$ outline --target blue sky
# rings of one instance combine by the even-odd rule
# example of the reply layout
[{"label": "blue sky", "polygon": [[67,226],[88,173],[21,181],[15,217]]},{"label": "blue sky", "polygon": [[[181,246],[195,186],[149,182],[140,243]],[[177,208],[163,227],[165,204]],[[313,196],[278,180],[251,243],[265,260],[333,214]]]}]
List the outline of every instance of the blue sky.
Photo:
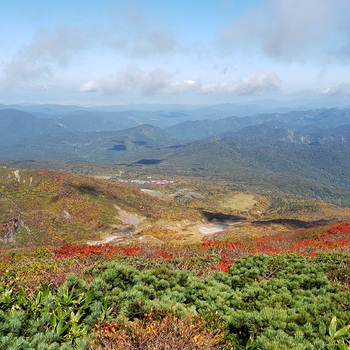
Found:
[{"label": "blue sky", "polygon": [[0,103],[55,103],[91,105],[142,103],[185,103],[198,104],[232,102],[244,102],[267,99],[282,100],[304,98],[319,98],[346,104],[350,94],[350,22],[347,17],[350,12],[350,0],[145,0],[141,1],[99,0],[0,0]]}]

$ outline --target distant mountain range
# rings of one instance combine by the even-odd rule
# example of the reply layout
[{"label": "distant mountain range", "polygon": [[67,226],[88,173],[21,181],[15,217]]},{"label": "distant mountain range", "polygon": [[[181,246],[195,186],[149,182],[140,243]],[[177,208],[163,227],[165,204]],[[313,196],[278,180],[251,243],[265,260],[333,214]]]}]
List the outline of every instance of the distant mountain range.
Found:
[{"label": "distant mountain range", "polygon": [[[183,173],[229,179],[263,187],[286,189],[291,192],[312,197],[329,198],[350,204],[350,189],[350,109],[320,109],[282,113],[266,113],[243,117],[234,116],[219,118],[219,112],[213,108],[202,109],[203,116],[216,112],[217,119],[188,120],[174,124],[174,122],[187,118],[190,112],[198,118],[201,109],[158,112],[146,111],[95,111],[73,110],[62,107],[62,115],[41,115],[37,110],[36,115],[15,109],[0,109],[0,160],[66,161],[73,162],[103,162],[130,166],[137,165],[157,166],[158,171]],[[160,129],[161,120],[171,120],[170,124]],[[155,125],[145,124],[153,119]],[[138,125],[129,127],[131,123]]]},{"label": "distant mountain range", "polygon": [[169,134],[176,138],[184,140],[196,140],[212,136],[219,135],[226,132],[231,132],[239,130],[245,127],[260,125],[268,122],[277,126],[289,127],[297,131],[314,131],[332,128],[350,123],[350,109],[341,110],[335,109],[322,109],[302,111],[293,111],[286,113],[259,114],[251,116],[241,117],[229,117],[217,120],[188,121],[164,128]]},{"label": "distant mountain range", "polygon": [[9,108],[4,108],[0,104],[0,120],[2,143],[14,143],[33,136],[54,134],[69,131],[93,132],[108,131],[117,131],[142,125],[147,124],[163,128],[170,135],[177,140],[192,141],[218,135],[228,132],[234,132],[246,127],[258,125],[269,122],[281,126],[289,127],[294,130],[303,132],[330,129],[350,123],[350,109],[322,109],[291,111],[284,113],[275,112],[241,116],[234,115],[233,111],[237,109],[234,105],[225,104],[209,107],[183,110],[185,109],[143,110],[131,110],[111,111],[95,110],[91,108],[87,110],[80,107],[48,105],[40,106],[21,106],[21,109]]},{"label": "distant mountain range", "polygon": [[149,124],[164,128],[183,122],[190,120],[201,120],[208,119],[217,120],[227,117],[236,116],[240,117],[260,113],[276,112],[280,113],[291,111],[291,108],[285,107],[271,107],[271,100],[269,103],[253,104],[234,104],[226,103],[207,106],[175,105],[154,105],[150,104],[86,107],[49,104],[39,105],[0,105],[0,110],[13,109],[26,112],[41,118],[51,119],[56,123],[61,124],[71,130],[80,131],[113,131],[144,124]]}]

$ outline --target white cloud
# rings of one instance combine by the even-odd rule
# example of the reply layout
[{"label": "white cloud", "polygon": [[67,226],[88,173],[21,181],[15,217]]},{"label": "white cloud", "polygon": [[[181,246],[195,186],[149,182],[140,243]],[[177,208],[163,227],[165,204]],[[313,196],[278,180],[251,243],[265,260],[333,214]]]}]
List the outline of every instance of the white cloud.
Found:
[{"label": "white cloud", "polygon": [[49,30],[42,30],[26,49],[27,56],[32,59],[39,59],[44,58],[57,63],[63,66],[67,65],[76,54],[86,48],[90,43],[91,36],[90,31],[87,27],[83,29],[72,26],[63,25],[65,26],[57,26]]},{"label": "white cloud", "polygon": [[234,95],[244,95],[274,91],[279,90],[281,83],[280,79],[276,73],[271,71],[258,71],[241,78],[238,82],[234,83],[220,82],[222,83],[213,82],[204,84],[200,81],[190,79],[175,82],[171,81],[171,74],[161,69],[156,69],[148,72],[141,70],[137,65],[131,65],[122,71],[116,74],[105,77],[97,81],[89,81],[81,85],[80,92],[94,92],[98,91],[107,94],[115,94],[136,93],[146,95],[162,94],[169,95],[192,93],[201,94],[216,93]]},{"label": "white cloud", "polygon": [[246,95],[258,93],[264,93],[279,90],[281,84],[281,80],[275,72],[269,71],[256,71],[246,76],[241,78],[237,83],[230,84],[226,82],[216,83],[208,83],[202,86],[202,91],[205,93],[223,93],[233,95]]},{"label": "white cloud", "polygon": [[278,90],[281,84],[281,80],[275,72],[269,71],[259,71],[251,73],[251,74],[240,79],[241,80],[230,89],[231,94],[236,94],[243,95],[250,94],[258,92],[265,92],[269,91]]},{"label": "white cloud", "polygon": [[317,53],[320,58],[335,57],[337,53],[345,51],[350,42],[350,29],[346,15],[350,10],[350,2],[346,0],[299,0],[267,0],[227,26],[222,30],[217,39],[217,44],[221,50],[232,53],[244,51],[262,53],[271,57],[292,60],[296,58],[306,59],[307,55],[311,53]]},{"label": "white cloud", "polygon": [[201,89],[203,93],[207,94],[210,93],[216,93],[218,92],[227,94],[230,92],[230,88],[231,89],[229,84],[225,82],[219,83],[215,83],[215,82],[213,83],[207,83],[203,85]]},{"label": "white cloud", "polygon": [[51,69],[47,66],[41,66],[35,61],[27,59],[27,54],[20,52],[12,58],[10,62],[6,63],[3,69],[4,78],[2,84],[8,87],[14,86],[20,82],[27,82],[41,78],[48,78],[51,74]]},{"label": "white cloud", "polygon": [[92,92],[99,91],[106,94],[140,93],[147,95],[150,95],[164,91],[170,84],[170,75],[166,72],[160,69],[156,69],[148,72],[142,70],[136,65],[129,65],[126,69],[116,74],[110,75],[103,78],[98,81],[89,81],[81,85],[80,90],[82,92]]},{"label": "white cloud", "polygon": [[330,96],[339,96],[337,95],[344,96],[350,96],[350,84],[347,84],[343,82],[335,86],[331,87],[324,88],[320,90],[320,94]]},{"label": "white cloud", "polygon": [[164,89],[164,93],[170,95],[175,95],[186,94],[192,92],[196,93],[200,93],[202,88],[202,85],[200,81],[196,81],[191,79],[187,79],[189,80],[181,81],[171,82],[168,87]]},{"label": "white cloud", "polygon": [[[129,22],[125,25],[111,25],[107,23],[105,27],[93,27],[62,24],[40,29],[27,45],[20,47],[17,52],[13,53],[12,57],[3,63],[2,74],[2,84],[8,87],[24,85],[28,82],[32,83],[53,77],[60,71],[64,71],[78,62],[80,54],[91,49],[101,48],[111,55],[117,54],[121,57],[134,57],[141,59],[173,53],[179,49],[175,34],[171,31],[161,22],[149,22],[141,16],[136,14],[131,21],[129,14]],[[159,72],[150,72],[151,76],[142,76],[143,82],[141,89],[150,92],[156,88],[166,78]],[[113,90],[117,89],[120,77],[108,77],[104,85],[111,85]],[[132,77],[132,72],[130,71],[122,76],[122,90]],[[117,23],[122,22],[120,15],[115,19]],[[87,64],[93,65],[98,63],[89,62],[87,57]],[[91,88],[87,86],[81,88]]]},{"label": "white cloud", "polygon": [[81,85],[79,89],[80,92],[97,92],[99,88],[98,83],[96,81],[92,80],[93,81],[89,81]]},{"label": "white cloud", "polygon": [[334,20],[333,13],[337,13],[334,0],[305,0],[298,2],[291,0],[278,1],[276,0],[273,2],[275,9],[275,17],[273,22],[263,43],[263,49],[272,56],[297,55],[301,49],[306,50],[311,47],[319,44],[327,38],[330,31],[334,25]]},{"label": "white cloud", "polygon": [[149,20],[144,14],[141,8],[137,6],[129,6],[120,11],[115,11],[112,20],[110,28],[106,29],[103,41],[104,45],[108,46],[120,54],[134,58],[144,58],[157,56],[168,55],[182,50],[175,34],[162,20]]},{"label": "white cloud", "polygon": [[3,83],[7,86],[21,85],[21,83],[32,82],[42,79],[47,79],[54,75],[57,68],[66,68],[76,55],[86,48],[90,43],[90,37],[89,30],[85,28],[84,30],[69,26],[57,26],[49,30],[42,30],[34,37],[30,43],[15,53],[9,61],[4,63],[3,69],[4,81]]}]

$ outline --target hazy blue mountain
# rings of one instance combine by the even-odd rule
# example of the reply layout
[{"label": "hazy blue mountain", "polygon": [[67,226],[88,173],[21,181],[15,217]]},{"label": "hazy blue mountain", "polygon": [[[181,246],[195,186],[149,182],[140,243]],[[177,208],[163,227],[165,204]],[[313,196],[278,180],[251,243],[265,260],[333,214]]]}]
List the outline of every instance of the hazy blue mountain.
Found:
[{"label": "hazy blue mountain", "polygon": [[0,148],[0,159],[25,160],[45,160],[52,161],[56,160],[67,161],[85,161],[100,162],[116,161],[128,158],[132,155],[137,155],[156,149],[170,147],[177,144],[175,140],[160,128],[148,125],[141,125],[141,126],[114,132],[110,131],[94,132],[76,132],[68,131],[55,134],[45,135],[38,137],[22,139],[18,144],[13,144]]},{"label": "hazy blue mountain", "polygon": [[233,131],[238,130],[246,126],[250,125],[251,121],[250,118],[236,117],[229,117],[224,119],[214,120],[208,120],[188,121],[181,123],[165,128],[165,131],[171,135],[175,138],[186,141],[203,139],[209,137],[213,136],[218,135],[227,131]]},{"label": "hazy blue mountain", "polygon": [[234,132],[230,132],[221,134],[220,137],[229,143],[246,147],[255,147],[274,144],[279,145],[282,143],[301,144],[313,146],[335,142],[342,143],[350,143],[350,124],[340,126],[332,129],[309,128],[299,129],[301,128],[294,129],[288,124],[281,122],[267,122],[265,123],[246,127]]},{"label": "hazy blue mountain", "polygon": [[326,109],[315,109],[317,110],[297,111],[292,111],[285,113],[281,113],[259,114],[251,116],[241,117],[231,117],[215,120],[188,121],[165,128],[168,133],[177,139],[189,141],[203,139],[212,136],[216,136],[224,133],[237,131],[245,127],[260,125],[268,122],[275,123],[281,123],[297,131],[314,131],[332,128],[350,123],[350,110]]},{"label": "hazy blue mountain", "polygon": [[26,112],[20,111],[13,109],[6,109],[4,110],[0,110],[0,144],[13,144],[18,143],[27,138],[37,136],[51,134],[55,134],[62,131],[62,128],[47,120],[42,119],[34,116]]},{"label": "hazy blue mountain", "polygon": [[85,108],[77,106],[68,105],[50,104],[14,104],[12,105],[0,105],[0,110],[5,109],[9,109],[9,108],[27,112],[32,114],[36,116],[48,117],[62,115],[78,110],[84,110]]},{"label": "hazy blue mountain", "polygon": [[[121,127],[131,127],[143,124],[150,124],[161,127],[166,127],[190,120],[202,120],[207,119],[216,120],[232,116],[244,116],[273,111],[279,112],[283,112],[291,110],[285,107],[280,108],[276,107],[272,109],[263,105],[255,104],[234,104],[230,103],[200,106],[196,105],[146,104],[103,106],[88,107],[50,104],[36,105],[25,104],[11,105],[0,105],[0,110],[10,108],[25,111],[41,118],[59,118],[62,124],[68,126],[70,117],[74,116],[76,122],[71,121],[70,123],[73,130],[81,130],[82,126],[78,125],[78,116],[82,116],[82,125],[84,125],[84,116],[87,120],[86,131],[103,130],[108,131],[117,130]],[[99,117],[102,123],[97,122]],[[103,122],[108,120],[110,123]]]},{"label": "hazy blue mountain", "polygon": [[125,129],[130,127],[135,126],[136,123],[130,122],[127,119],[126,121],[121,118],[118,118],[117,113],[110,112],[92,111],[87,111],[79,110],[70,113],[66,115],[59,117],[51,118],[56,124],[61,126],[67,130],[74,131],[115,131]]}]

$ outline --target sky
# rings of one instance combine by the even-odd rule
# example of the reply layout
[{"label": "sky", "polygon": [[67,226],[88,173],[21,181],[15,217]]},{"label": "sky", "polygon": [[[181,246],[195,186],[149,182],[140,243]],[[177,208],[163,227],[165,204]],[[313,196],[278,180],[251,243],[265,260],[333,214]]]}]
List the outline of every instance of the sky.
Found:
[{"label": "sky", "polygon": [[0,0],[0,103],[52,103],[85,105],[152,104],[176,104],[246,103],[250,101],[273,100],[321,99],[328,103],[349,104],[350,90],[350,0],[124,0]]}]

